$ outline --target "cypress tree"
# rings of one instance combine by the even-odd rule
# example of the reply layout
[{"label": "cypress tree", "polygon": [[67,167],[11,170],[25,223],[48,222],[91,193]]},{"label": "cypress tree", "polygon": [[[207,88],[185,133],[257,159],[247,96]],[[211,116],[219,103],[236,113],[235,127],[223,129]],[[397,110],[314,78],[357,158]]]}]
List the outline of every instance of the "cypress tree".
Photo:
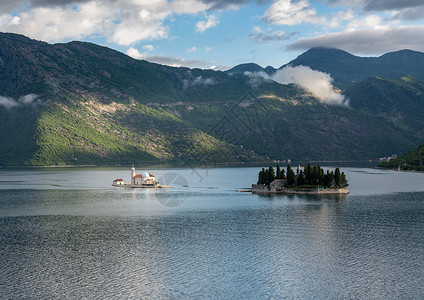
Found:
[{"label": "cypress tree", "polygon": [[290,164],[287,167],[287,184],[288,186],[292,186],[295,182],[295,176],[294,172],[291,167]]},{"label": "cypress tree", "polygon": [[269,175],[268,179],[269,183],[267,184],[269,184],[275,180],[275,172],[273,167],[271,166],[269,166],[269,173],[268,177]]},{"label": "cypress tree", "polygon": [[312,185],[312,168],[310,163],[309,162],[305,168],[305,173],[304,171],[305,177],[305,183],[308,185]]},{"label": "cypress tree", "polygon": [[341,176],[340,169],[338,168],[335,169],[334,179],[335,185],[336,187],[340,187],[341,185]]},{"label": "cypress tree", "polygon": [[297,184],[295,185],[301,186],[305,184],[305,180],[304,175],[302,170],[301,169],[298,175],[297,182]]},{"label": "cypress tree", "polygon": [[341,175],[341,187],[347,187],[349,185],[344,172],[342,172]]},{"label": "cypress tree", "polygon": [[324,170],[321,168],[320,167],[319,174],[319,185],[323,185],[324,179],[325,173],[324,175]]},{"label": "cypress tree", "polygon": [[258,176],[258,180],[257,184],[264,184],[265,180],[265,171],[263,167],[262,169],[259,173]]},{"label": "cypress tree", "polygon": [[282,179],[281,176],[281,171],[280,166],[281,165],[277,164],[276,175],[276,179]]},{"label": "cypress tree", "polygon": [[327,171],[323,178],[323,186],[328,187],[330,186],[330,173],[328,169],[327,170]]},{"label": "cypress tree", "polygon": [[334,173],[332,170],[329,175],[329,187],[335,186],[334,185]]},{"label": "cypress tree", "polygon": [[311,185],[319,185],[320,169],[321,168],[317,165],[312,167],[311,181]]},{"label": "cypress tree", "polygon": [[264,179],[264,183],[265,185],[269,185],[269,171],[267,168],[265,171]]}]

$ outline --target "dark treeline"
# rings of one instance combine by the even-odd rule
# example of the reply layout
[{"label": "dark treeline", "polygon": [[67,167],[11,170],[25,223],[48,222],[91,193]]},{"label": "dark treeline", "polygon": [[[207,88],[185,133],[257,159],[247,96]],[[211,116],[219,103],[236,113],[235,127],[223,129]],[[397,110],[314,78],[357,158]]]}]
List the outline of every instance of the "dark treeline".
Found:
[{"label": "dark treeline", "polygon": [[258,184],[263,184],[268,185],[276,179],[282,179],[286,180],[285,186],[290,187],[316,187],[341,188],[349,186],[344,172],[341,172],[339,168],[337,168],[333,171],[326,170],[326,172],[318,165],[312,166],[309,162],[303,170],[298,171],[296,175],[289,163],[287,167],[287,175],[285,175],[285,170],[280,168],[279,164],[277,164],[276,173],[272,165],[267,169],[263,168],[259,173],[258,178]]}]

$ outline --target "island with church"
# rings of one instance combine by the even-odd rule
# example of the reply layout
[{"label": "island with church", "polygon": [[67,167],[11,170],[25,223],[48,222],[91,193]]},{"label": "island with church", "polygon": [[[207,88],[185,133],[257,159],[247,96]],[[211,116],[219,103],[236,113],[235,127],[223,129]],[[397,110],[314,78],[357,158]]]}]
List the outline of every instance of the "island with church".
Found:
[{"label": "island with church", "polygon": [[112,186],[117,187],[139,188],[170,188],[170,186],[165,186],[160,184],[156,179],[155,175],[151,173],[147,172],[145,172],[141,174],[136,174],[135,168],[133,167],[132,166],[131,173],[131,182],[129,183],[124,182],[124,180],[120,178],[113,181]]},{"label": "island with church", "polygon": [[344,172],[341,172],[339,168],[337,168],[333,171],[327,170],[326,172],[318,165],[313,166],[309,163],[302,169],[299,164],[295,174],[289,163],[286,171],[277,164],[276,170],[270,165],[268,169],[262,168],[258,175],[258,180],[257,184],[252,184],[251,192],[258,194],[347,194],[349,193],[347,180]]}]

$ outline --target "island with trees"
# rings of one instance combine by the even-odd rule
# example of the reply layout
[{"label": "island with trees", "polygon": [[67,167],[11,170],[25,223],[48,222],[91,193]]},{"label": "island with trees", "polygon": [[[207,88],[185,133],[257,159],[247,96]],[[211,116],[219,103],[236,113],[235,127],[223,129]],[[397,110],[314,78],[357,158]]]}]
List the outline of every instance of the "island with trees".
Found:
[{"label": "island with trees", "polygon": [[337,168],[333,171],[327,170],[326,172],[318,165],[312,166],[309,162],[302,171],[300,166],[294,171],[289,164],[286,169],[281,169],[279,163],[275,169],[270,165],[268,169],[262,168],[258,175],[258,180],[257,184],[252,184],[252,193],[265,194],[348,194],[348,182],[344,172],[341,172],[339,168]]}]

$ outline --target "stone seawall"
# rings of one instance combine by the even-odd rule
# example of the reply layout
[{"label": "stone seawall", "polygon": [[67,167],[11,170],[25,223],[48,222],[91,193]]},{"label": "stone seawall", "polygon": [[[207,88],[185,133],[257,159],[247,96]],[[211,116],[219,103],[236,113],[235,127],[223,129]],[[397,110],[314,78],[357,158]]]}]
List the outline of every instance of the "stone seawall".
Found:
[{"label": "stone seawall", "polygon": [[275,184],[271,183],[271,185],[252,184],[252,193],[261,194],[316,194],[314,195],[321,194],[348,194],[349,192],[348,188],[331,189],[317,188],[313,189],[303,188],[289,188],[283,187],[279,184]]},{"label": "stone seawall", "polygon": [[252,184],[252,193],[257,193],[259,194],[264,193],[266,194],[271,193],[271,190],[269,185],[256,184]]},{"label": "stone seawall", "polygon": [[287,194],[348,194],[349,192],[347,188],[333,189],[302,189],[290,188],[286,188],[284,192],[282,193]]}]

